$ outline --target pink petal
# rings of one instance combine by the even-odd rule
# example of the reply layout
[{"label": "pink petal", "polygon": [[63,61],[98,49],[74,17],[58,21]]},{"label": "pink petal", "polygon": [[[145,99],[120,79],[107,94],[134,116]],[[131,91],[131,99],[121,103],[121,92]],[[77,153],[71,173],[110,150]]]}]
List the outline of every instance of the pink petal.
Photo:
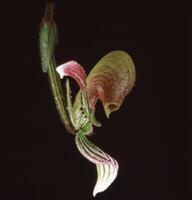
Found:
[{"label": "pink petal", "polygon": [[73,78],[78,84],[80,88],[84,90],[86,87],[86,74],[83,68],[82,66],[81,68],[81,65],[74,61],[70,61],[68,62],[67,62],[57,67],[56,70],[60,76],[61,80],[64,76],[69,76]]}]

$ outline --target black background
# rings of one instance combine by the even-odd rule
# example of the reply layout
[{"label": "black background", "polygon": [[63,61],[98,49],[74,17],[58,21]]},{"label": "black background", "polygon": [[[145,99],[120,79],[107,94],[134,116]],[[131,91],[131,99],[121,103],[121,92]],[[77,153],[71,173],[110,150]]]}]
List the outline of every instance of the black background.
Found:
[{"label": "black background", "polygon": [[[189,88],[189,25],[188,16],[190,8],[188,4],[183,1],[128,1],[100,2],[92,1],[85,3],[66,1],[56,1],[55,18],[59,32],[59,44],[56,49],[56,58],[58,65],[72,59],[78,61],[88,73],[96,62],[109,51],[120,49],[129,53],[133,59],[136,67],[137,75],[136,85],[118,112],[113,113],[108,121],[105,117],[102,107],[99,103],[97,115],[104,126],[95,130],[96,134],[90,139],[96,144],[118,160],[120,167],[118,177],[108,190],[98,195],[95,199],[127,199],[131,200],[168,199],[187,199],[188,187],[188,141],[189,126],[188,122]],[[20,1],[10,2],[0,2],[1,48],[1,93],[2,107],[1,111],[3,118],[1,122],[3,131],[1,131],[3,146],[2,152],[6,160],[1,163],[6,167],[2,171],[6,178],[2,179],[4,188],[0,194],[7,193],[2,199],[29,199],[45,200],[82,199],[86,200],[93,199],[92,192],[96,178],[96,172],[95,167],[81,156],[76,148],[73,136],[69,135],[60,122],[50,90],[47,75],[42,73],[40,63],[38,45],[38,36],[39,26],[44,10],[45,1]]]}]

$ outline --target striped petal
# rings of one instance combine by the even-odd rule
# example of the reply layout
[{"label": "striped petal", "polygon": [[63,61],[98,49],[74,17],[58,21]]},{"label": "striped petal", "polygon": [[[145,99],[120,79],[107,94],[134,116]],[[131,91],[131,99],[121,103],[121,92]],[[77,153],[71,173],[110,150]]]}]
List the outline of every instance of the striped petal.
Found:
[{"label": "striped petal", "polygon": [[95,197],[97,193],[103,192],[104,191],[110,186],[117,176],[118,170],[118,163],[114,159],[110,161],[115,164],[107,164],[103,165],[99,164],[96,165],[97,171],[97,181],[93,191],[93,196]]},{"label": "striped petal", "polygon": [[86,86],[86,74],[84,70],[77,62],[73,61],[68,61],[70,62],[67,62],[57,67],[56,70],[60,76],[61,80],[64,76],[69,76],[74,79],[75,79],[78,84],[80,87],[80,88],[84,90]]},{"label": "striped petal", "polygon": [[86,136],[81,132],[79,132],[76,136],[76,144],[78,149],[83,156],[91,162],[95,164],[96,164],[97,174],[97,179],[93,192],[93,196],[95,197],[97,193],[99,193],[105,191],[112,183],[115,179],[117,175],[119,166],[118,165],[117,161],[110,156],[88,140]]},{"label": "striped petal", "polygon": [[102,102],[106,115],[108,118],[111,113],[119,109],[122,104],[125,97],[129,94],[133,87],[135,83],[135,69],[134,64],[131,58],[127,53],[123,51],[117,50],[118,51],[113,51],[104,56],[95,66],[88,75],[87,80],[87,91],[89,102],[90,107],[94,112],[95,106],[98,100]]},{"label": "striped petal", "polygon": [[[102,58],[99,61],[93,68],[89,74],[86,80],[87,84],[86,90],[90,109],[94,114],[96,104],[99,100],[102,102],[106,116],[108,117],[113,112],[119,109],[122,104],[125,97],[130,93],[132,89],[135,84],[136,75],[135,68],[133,61],[129,55],[125,52],[120,50],[116,50],[108,53]],[[74,103],[74,107],[73,109],[75,113],[79,112],[80,106],[79,108],[80,95],[77,95]]]}]

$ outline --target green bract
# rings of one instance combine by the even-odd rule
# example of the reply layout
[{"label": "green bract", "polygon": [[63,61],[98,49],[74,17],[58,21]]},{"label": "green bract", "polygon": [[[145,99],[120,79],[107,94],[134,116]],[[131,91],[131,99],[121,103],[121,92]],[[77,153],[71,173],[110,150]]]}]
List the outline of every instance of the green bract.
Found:
[{"label": "green bract", "polygon": [[53,15],[53,4],[47,4],[45,11],[45,12],[40,29],[39,39],[40,41],[40,47],[41,59],[42,71],[46,73],[50,64],[51,64],[51,60],[54,52],[55,44],[56,46],[58,36],[57,35],[57,30],[56,25],[52,17]]}]

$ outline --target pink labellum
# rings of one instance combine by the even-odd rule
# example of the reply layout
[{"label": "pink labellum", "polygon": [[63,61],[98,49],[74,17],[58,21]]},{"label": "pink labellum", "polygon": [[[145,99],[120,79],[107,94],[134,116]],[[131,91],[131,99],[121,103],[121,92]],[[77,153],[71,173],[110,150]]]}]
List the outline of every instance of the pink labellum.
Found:
[{"label": "pink labellum", "polygon": [[80,88],[84,90],[86,87],[86,74],[84,70],[81,66],[81,65],[74,61],[70,61],[68,62],[67,62],[57,67],[56,70],[60,76],[61,80],[64,76],[69,76],[76,80],[76,81],[80,87]]}]

